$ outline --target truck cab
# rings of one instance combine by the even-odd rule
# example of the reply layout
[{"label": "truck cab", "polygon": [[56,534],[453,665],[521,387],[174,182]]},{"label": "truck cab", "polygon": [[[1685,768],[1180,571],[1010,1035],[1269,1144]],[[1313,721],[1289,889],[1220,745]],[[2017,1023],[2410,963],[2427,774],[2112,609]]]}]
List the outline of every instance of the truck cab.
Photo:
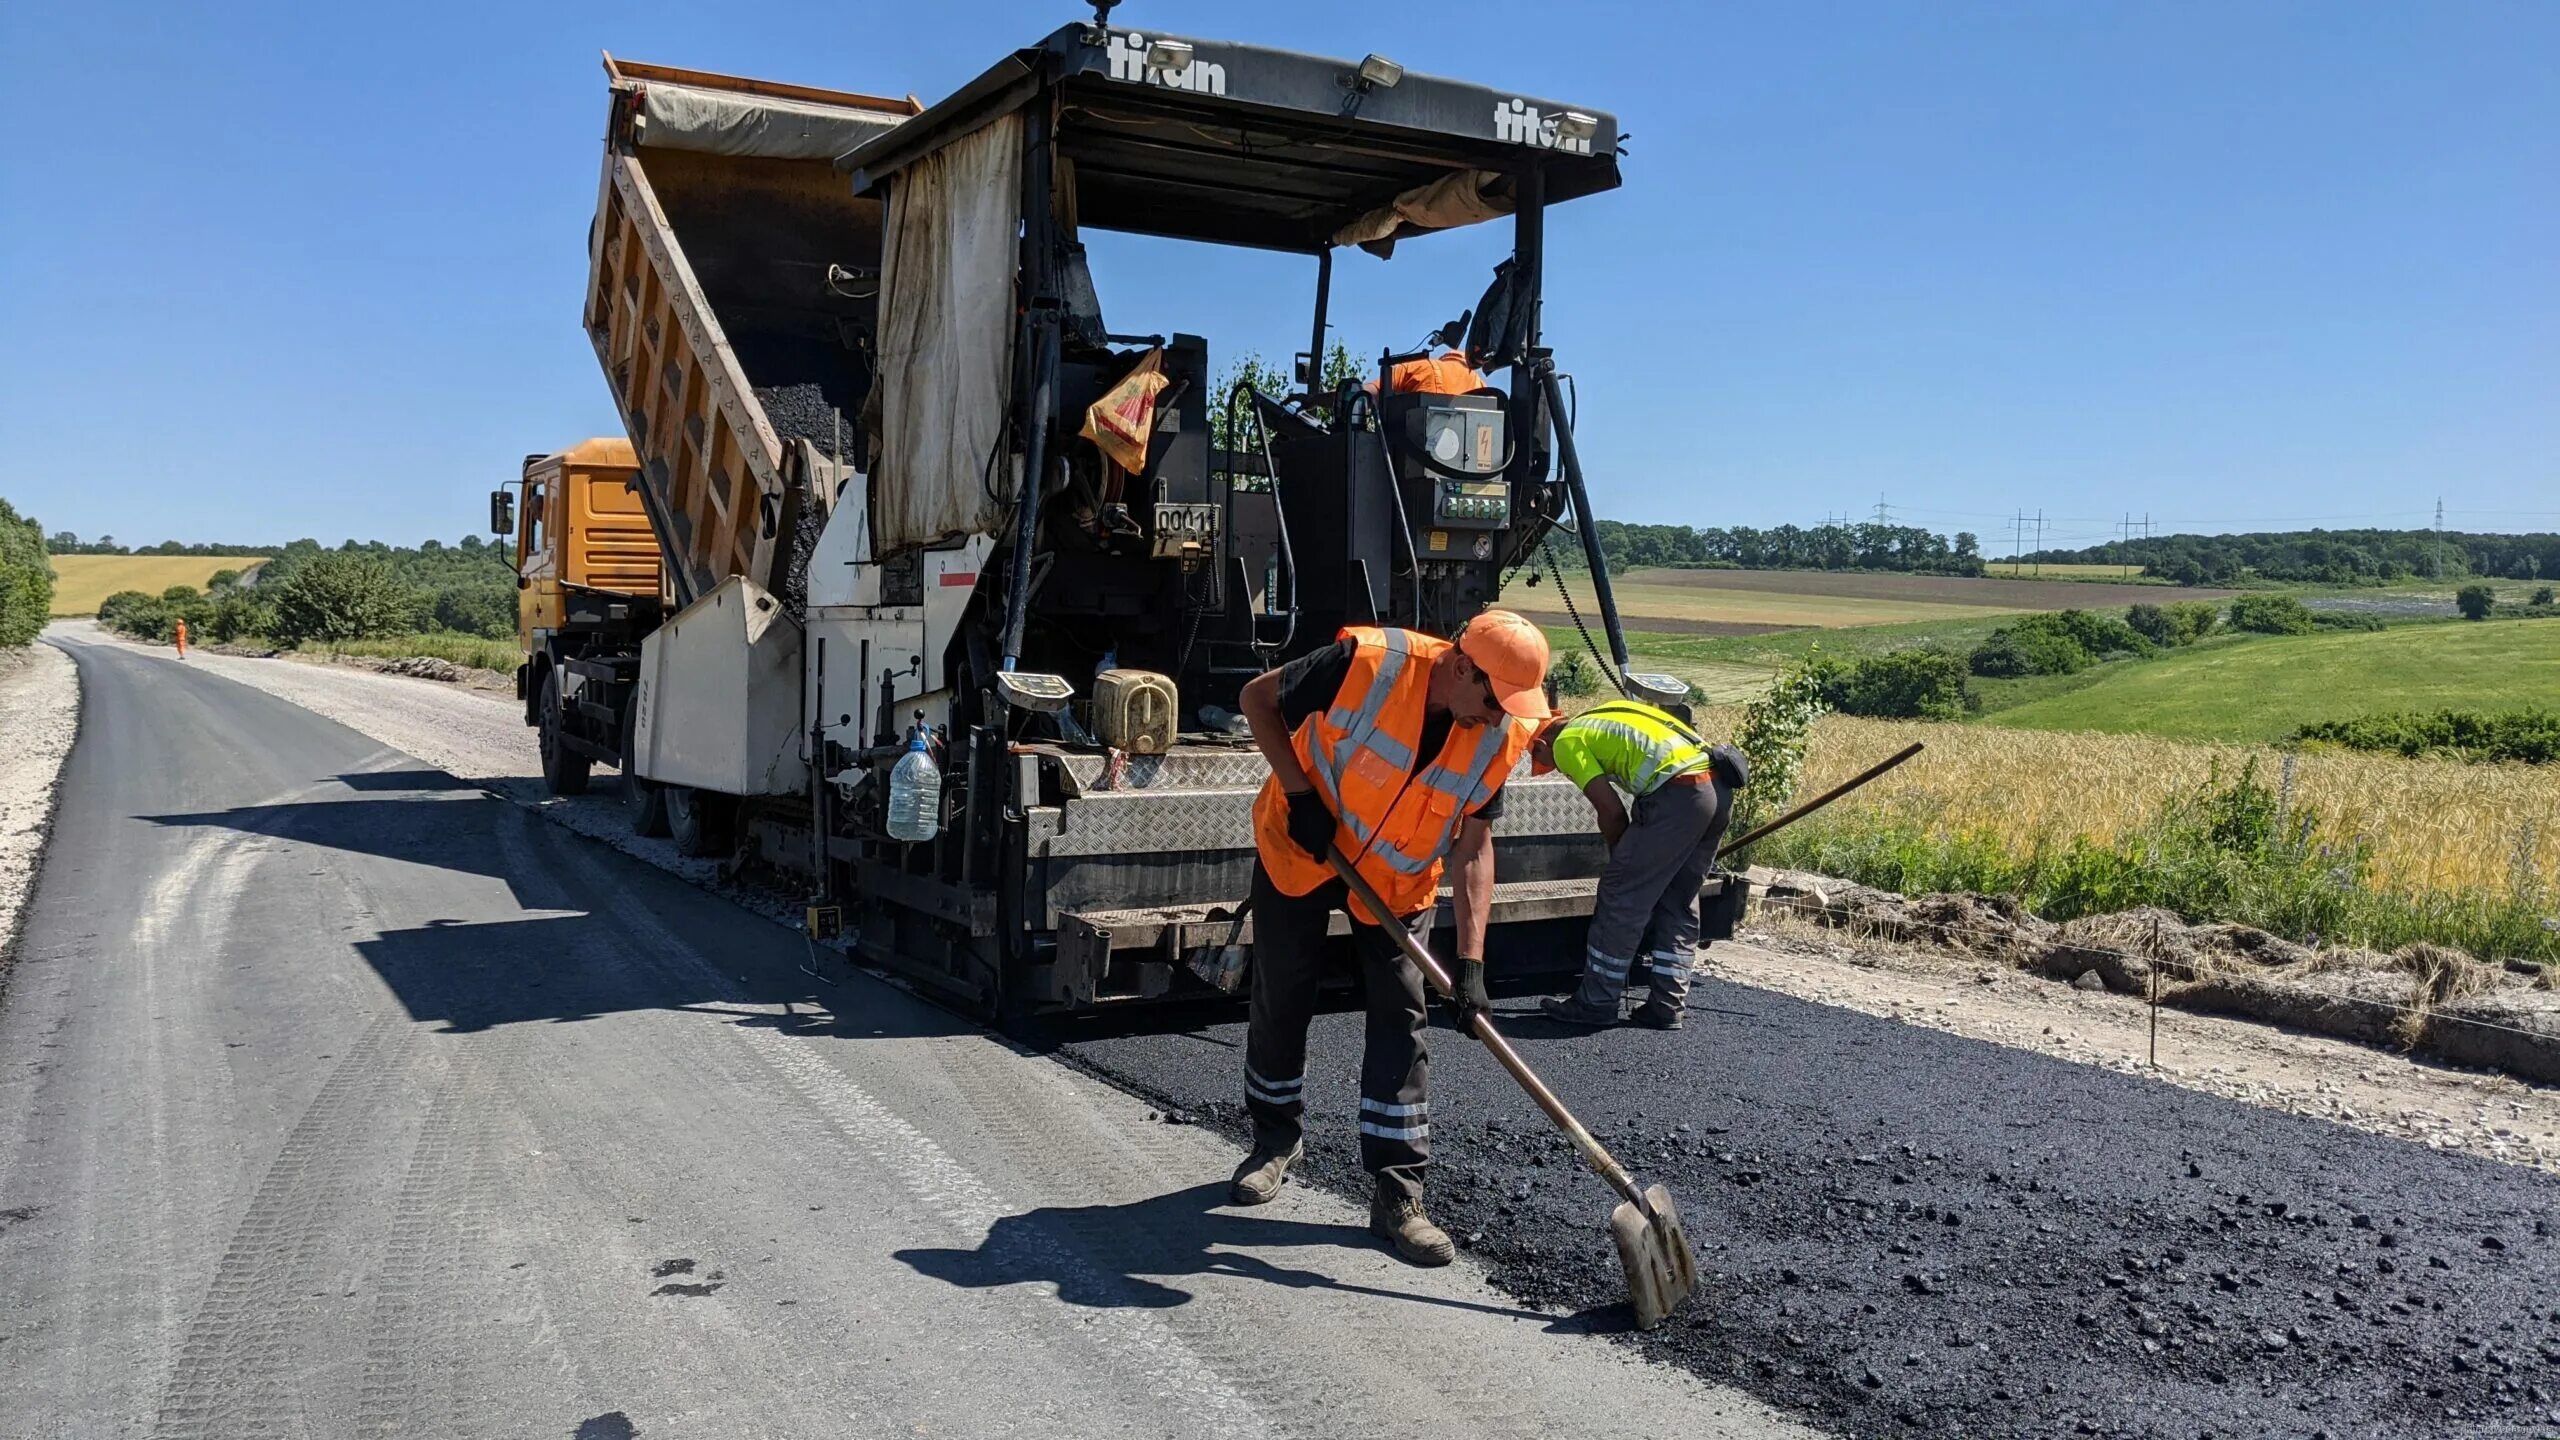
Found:
[{"label": "truck cab", "polygon": [[[638,459],[628,440],[599,436],[558,452],[527,455],[516,484],[491,493],[491,526],[498,535],[514,534],[519,591],[519,639],[524,654],[516,678],[529,725],[543,726],[545,693],[575,696],[586,678],[606,684],[664,613],[661,551],[643,506]],[[588,735],[576,727],[544,727],[545,772],[556,781],[573,772],[581,782],[589,760],[621,761],[619,726]]]}]

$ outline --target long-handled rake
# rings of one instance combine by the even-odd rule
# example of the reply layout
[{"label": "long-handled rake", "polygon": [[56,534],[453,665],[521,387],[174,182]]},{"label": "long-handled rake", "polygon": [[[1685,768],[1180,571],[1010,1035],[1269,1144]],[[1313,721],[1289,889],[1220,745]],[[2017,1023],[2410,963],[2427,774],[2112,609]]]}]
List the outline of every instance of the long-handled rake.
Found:
[{"label": "long-handled rake", "polygon": [[[1469,1029],[1574,1145],[1585,1162],[1622,1198],[1610,1215],[1609,1228],[1622,1264],[1639,1329],[1656,1327],[1697,1288],[1696,1262],[1674,1201],[1663,1186],[1641,1187],[1534,1072],[1481,1011],[1468,1014]],[[1450,973],[1407,927],[1397,922],[1373,888],[1344,858],[1338,847],[1328,846],[1327,860],[1365,911],[1387,931],[1435,989],[1455,1000],[1455,987]]]}]

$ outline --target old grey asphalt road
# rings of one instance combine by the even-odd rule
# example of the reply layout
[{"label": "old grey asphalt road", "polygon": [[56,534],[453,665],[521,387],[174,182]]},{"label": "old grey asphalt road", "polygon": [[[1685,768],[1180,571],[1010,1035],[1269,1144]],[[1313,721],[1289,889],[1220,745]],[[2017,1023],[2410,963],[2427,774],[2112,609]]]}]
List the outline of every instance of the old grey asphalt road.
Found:
[{"label": "old grey asphalt road", "polygon": [[1246,1215],[1215,1207],[1234,1149],[1060,1065],[1026,1056],[886,987],[854,979],[811,1010],[790,934],[267,695],[119,646],[73,643],[88,697],[53,840],[0,1017],[0,1436],[207,1436],[1506,1435],[1755,1435],[1802,1433],[1758,1404],[1517,1309],[1470,1271],[1412,1272],[1365,1245],[1350,1207],[1308,1190]]}]

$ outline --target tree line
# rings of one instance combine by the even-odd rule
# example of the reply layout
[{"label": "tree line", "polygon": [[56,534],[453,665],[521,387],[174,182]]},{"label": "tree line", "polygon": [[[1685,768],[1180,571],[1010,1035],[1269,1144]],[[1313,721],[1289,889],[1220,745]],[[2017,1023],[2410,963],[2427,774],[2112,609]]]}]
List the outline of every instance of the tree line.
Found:
[{"label": "tree line", "polygon": [[2358,529],[2144,537],[2077,549],[2033,552],[2023,558],[2032,563],[2140,565],[2144,574],[2183,585],[2228,585],[2256,580],[2343,585],[2384,584],[2407,579],[2435,580],[2477,577],[2529,580],[2560,577],[2560,533],[2503,534],[2421,530]]},{"label": "tree line", "polygon": [[[1984,573],[1978,536],[1960,531],[1951,537],[1914,526],[1871,523],[1769,527],[1696,527],[1660,524],[1638,524],[1602,519],[1595,526],[1611,571],[1644,567],[1887,571],[1972,576]],[[1579,544],[1561,535],[1550,542],[1559,562],[1569,568],[1582,568]]]},{"label": "tree line", "polygon": [[273,548],[244,547],[242,554],[271,556],[244,585],[240,571],[218,571],[204,591],[176,585],[155,596],[141,591],[121,591],[101,603],[100,622],[143,638],[167,640],[182,619],[193,634],[215,641],[263,638],[282,644],[355,640],[410,633],[450,633],[488,639],[511,638],[517,629],[517,587],[511,547],[470,534],[453,546],[432,538],[413,548],[350,540],[332,549],[306,538]]}]

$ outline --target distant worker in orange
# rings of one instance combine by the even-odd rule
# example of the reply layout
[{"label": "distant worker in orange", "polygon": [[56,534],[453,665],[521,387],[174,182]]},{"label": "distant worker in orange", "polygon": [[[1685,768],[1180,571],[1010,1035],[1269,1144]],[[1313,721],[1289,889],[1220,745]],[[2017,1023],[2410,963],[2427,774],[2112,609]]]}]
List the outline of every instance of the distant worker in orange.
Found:
[{"label": "distant worker in orange", "polygon": [[[1458,395],[1478,393],[1492,388],[1484,375],[1470,364],[1462,352],[1450,348],[1435,356],[1421,356],[1400,362],[1389,369],[1385,377],[1387,393],[1412,393]],[[1373,395],[1379,393],[1379,382],[1373,378],[1366,387]]]},{"label": "distant worker in orange", "polygon": [[188,629],[183,617],[174,621],[174,640],[177,657],[183,661],[186,656],[188,637]]}]

